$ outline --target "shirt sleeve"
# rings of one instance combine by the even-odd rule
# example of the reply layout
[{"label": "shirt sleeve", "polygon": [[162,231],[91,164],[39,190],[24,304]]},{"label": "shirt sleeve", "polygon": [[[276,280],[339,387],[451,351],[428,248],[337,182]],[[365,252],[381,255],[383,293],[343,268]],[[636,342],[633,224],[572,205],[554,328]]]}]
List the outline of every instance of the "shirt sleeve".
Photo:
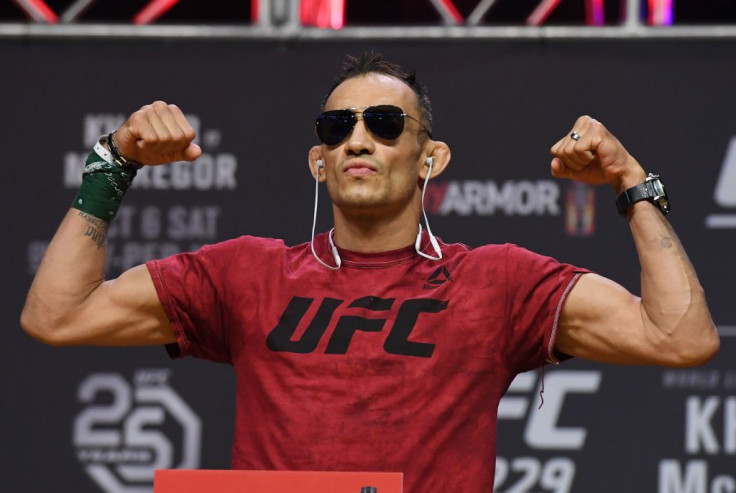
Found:
[{"label": "shirt sleeve", "polygon": [[570,356],[555,352],[555,346],[560,316],[568,295],[581,275],[590,271],[560,262],[550,257],[539,255],[514,245],[508,245],[506,266],[507,288],[506,314],[507,326],[511,332],[507,352],[510,365],[517,372],[523,372],[542,366],[546,363],[556,363]]},{"label": "shirt sleeve", "polygon": [[225,288],[225,274],[231,261],[233,248],[225,241],[224,243],[204,247],[195,253],[182,253],[160,260],[153,260],[146,263],[150,273],[160,301],[168,318],[177,343],[165,346],[170,355],[175,358],[189,355],[200,358],[218,362],[231,363],[222,292]]}]

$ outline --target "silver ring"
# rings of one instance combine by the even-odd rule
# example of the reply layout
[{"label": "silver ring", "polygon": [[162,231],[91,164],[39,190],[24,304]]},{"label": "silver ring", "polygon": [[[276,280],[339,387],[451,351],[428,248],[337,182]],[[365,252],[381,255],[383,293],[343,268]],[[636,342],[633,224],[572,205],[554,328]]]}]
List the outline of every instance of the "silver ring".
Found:
[{"label": "silver ring", "polygon": [[581,137],[581,135],[576,132],[572,132],[570,135],[571,138],[576,141],[580,141],[579,140]]}]

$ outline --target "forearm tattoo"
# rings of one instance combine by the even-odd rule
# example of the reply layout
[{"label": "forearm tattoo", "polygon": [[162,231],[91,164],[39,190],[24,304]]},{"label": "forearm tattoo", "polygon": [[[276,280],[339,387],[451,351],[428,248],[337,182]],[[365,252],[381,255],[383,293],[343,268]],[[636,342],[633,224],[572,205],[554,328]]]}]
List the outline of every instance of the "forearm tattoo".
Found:
[{"label": "forearm tattoo", "polygon": [[90,238],[96,245],[98,249],[99,249],[105,246],[106,242],[108,224],[102,220],[85,212],[79,211],[78,215],[87,221],[87,227],[83,235]]},{"label": "forearm tattoo", "polygon": [[667,236],[664,236],[660,238],[660,247],[664,249],[668,249],[673,247],[674,246],[674,242],[672,238]]},{"label": "forearm tattoo", "polygon": [[[674,248],[678,246],[679,240],[674,230],[671,225],[667,220],[660,216],[659,219],[663,223],[666,230],[660,237],[659,243],[660,249],[669,249]],[[679,252],[682,252],[681,248]]]}]

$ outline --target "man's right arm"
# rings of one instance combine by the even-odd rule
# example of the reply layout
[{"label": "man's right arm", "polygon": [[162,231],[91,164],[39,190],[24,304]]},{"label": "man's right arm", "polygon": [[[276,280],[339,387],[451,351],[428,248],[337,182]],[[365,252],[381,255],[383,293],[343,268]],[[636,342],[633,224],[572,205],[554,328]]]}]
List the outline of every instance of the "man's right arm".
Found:
[{"label": "man's right arm", "polygon": [[[108,222],[80,210],[70,209],[50,243],[29,291],[21,317],[21,325],[32,336],[50,345],[105,345],[120,346],[153,345],[174,342],[174,337],[147,268],[143,265],[132,268],[113,280],[104,280]],[[202,152],[193,142],[194,131],[177,107],[160,101],[144,107],[132,115],[115,134],[115,142],[122,155],[131,160],[148,165],[157,165],[182,160],[195,160]]]},{"label": "man's right arm", "polygon": [[70,209],[49,246],[29,291],[21,317],[21,326],[35,338],[50,345],[152,345],[173,342],[174,338],[146,267],[141,265],[126,271],[117,279],[104,281],[106,254],[105,242],[108,227],[107,222],[76,209]]}]

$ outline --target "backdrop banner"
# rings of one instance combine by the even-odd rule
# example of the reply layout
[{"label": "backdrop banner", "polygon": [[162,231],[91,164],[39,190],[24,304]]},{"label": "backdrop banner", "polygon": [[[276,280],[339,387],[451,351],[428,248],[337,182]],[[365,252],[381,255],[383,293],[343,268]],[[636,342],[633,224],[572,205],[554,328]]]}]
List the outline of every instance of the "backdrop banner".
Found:
[{"label": "backdrop banner", "polygon": [[[25,295],[45,249],[80,184],[83,160],[100,135],[114,129],[134,110],[157,99],[177,104],[195,125],[204,154],[197,162],[142,169],[109,231],[109,277],[148,260],[245,234],[282,238],[290,245],[309,241],[314,187],[307,165],[307,151],[317,142],[312,123],[345,55],[373,49],[411,69],[428,85],[434,108],[434,136],[452,147],[452,164],[427,190],[426,205],[432,230],[446,241],[476,245],[511,242],[597,272],[638,293],[640,268],[627,223],[615,212],[615,191],[551,178],[549,147],[569,133],[577,117],[588,113],[603,122],[648,170],[660,174],[672,199],[671,219],[698,272],[722,336],[722,352],[707,365],[694,369],[611,366],[575,360],[546,369],[542,394],[542,371],[518,375],[500,406],[496,484],[497,492],[594,492],[736,493],[736,263],[733,259],[736,233],[736,41],[455,41],[422,43],[197,41],[0,41],[3,181],[0,196],[6,233],[1,235],[3,284],[2,405],[0,464],[1,491],[150,492],[155,468],[228,469],[233,433],[235,379],[230,367],[194,360],[171,361],[162,348],[50,348],[31,340],[20,328],[19,318]],[[322,188],[318,231],[332,226],[330,201]]]}]

